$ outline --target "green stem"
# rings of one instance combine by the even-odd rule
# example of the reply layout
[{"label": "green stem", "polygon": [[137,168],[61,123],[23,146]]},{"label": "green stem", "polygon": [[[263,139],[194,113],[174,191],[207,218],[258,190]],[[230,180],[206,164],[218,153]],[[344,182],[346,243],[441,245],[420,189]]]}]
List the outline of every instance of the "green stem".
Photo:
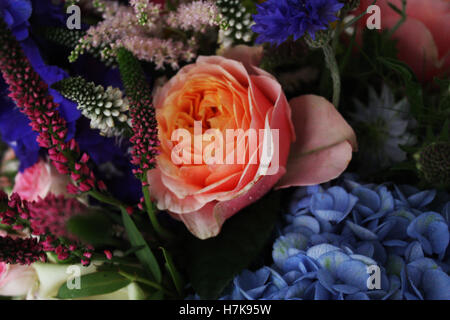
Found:
[{"label": "green stem", "polygon": [[134,275],[127,273],[123,271],[119,271],[119,274],[133,282],[139,282],[146,285],[163,292],[165,294],[176,299],[177,295],[168,290],[159,284],[150,280]]},{"label": "green stem", "polygon": [[166,240],[170,240],[173,239],[173,235],[161,226],[157,218],[154,210],[153,209],[153,205],[150,198],[150,192],[148,186],[143,186],[142,189],[144,196],[145,204],[147,212],[154,230],[155,230],[160,237]]},{"label": "green stem", "polygon": [[164,29],[173,33],[177,34],[182,37],[184,41],[187,41],[188,39],[186,34],[182,31],[178,29],[167,26],[165,26]]},{"label": "green stem", "polygon": [[333,83],[333,104],[337,109],[339,105],[341,85],[341,81],[339,72],[339,68],[335,57],[334,51],[330,44],[328,43],[322,47],[325,57],[326,62],[329,69],[330,70]]},{"label": "green stem", "polygon": [[124,207],[125,208],[127,206],[118,200],[114,198],[104,194],[96,190],[92,190],[88,192],[89,195],[101,202],[115,206],[120,208]]},{"label": "green stem", "polygon": [[[390,6],[398,13],[399,13],[401,17],[394,27],[389,30],[388,35],[390,37],[396,32],[401,25],[405,22],[407,17],[406,14],[406,0],[402,0],[402,8],[401,10],[397,8],[393,5]],[[394,9],[395,8],[397,9]]]},{"label": "green stem", "polygon": [[336,27],[334,31],[334,36],[332,40],[332,46],[333,50],[337,50],[336,49],[339,42],[340,36],[342,32],[342,30],[346,30],[341,27],[343,27],[343,23],[341,19],[338,20]]}]

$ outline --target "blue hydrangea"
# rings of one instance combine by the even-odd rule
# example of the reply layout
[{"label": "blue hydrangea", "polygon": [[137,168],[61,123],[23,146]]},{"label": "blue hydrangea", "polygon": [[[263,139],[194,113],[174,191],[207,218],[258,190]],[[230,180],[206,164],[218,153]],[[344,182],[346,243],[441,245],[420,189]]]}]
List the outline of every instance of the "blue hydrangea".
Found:
[{"label": "blue hydrangea", "polygon": [[[222,299],[313,299],[324,300],[421,299],[441,299],[450,300],[450,265],[449,228],[450,198],[448,194],[437,199],[435,190],[422,190],[409,186],[363,184],[347,176],[336,186],[314,186],[296,189],[293,194],[277,238],[273,245],[273,265],[264,267],[256,272],[245,271],[235,279]],[[370,268],[375,267],[380,269],[379,286],[371,287]]]},{"label": "blue hydrangea", "polygon": [[291,36],[296,40],[300,38],[306,33],[310,35],[312,39],[315,39],[316,32],[320,30],[325,30],[329,28],[329,24],[337,19],[336,14],[344,5],[336,0],[268,0],[257,6],[258,13],[253,16],[255,23],[251,29],[260,36],[255,40],[259,43],[268,42],[279,45]]}]

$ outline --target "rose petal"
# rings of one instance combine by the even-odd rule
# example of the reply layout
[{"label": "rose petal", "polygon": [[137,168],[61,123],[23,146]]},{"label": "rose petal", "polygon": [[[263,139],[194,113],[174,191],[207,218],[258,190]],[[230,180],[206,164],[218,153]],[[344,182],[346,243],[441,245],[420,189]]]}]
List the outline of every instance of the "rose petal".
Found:
[{"label": "rose petal", "polygon": [[[439,63],[438,50],[432,34],[421,21],[409,17],[398,29],[392,37],[398,41],[397,47],[399,51],[398,55],[401,60],[406,62],[413,70],[419,79],[427,81],[432,79],[438,73]],[[388,17],[384,19],[383,24],[386,28],[392,28],[397,22],[399,18],[393,17]]]},{"label": "rose petal", "polygon": [[322,97],[311,95],[306,95],[294,99],[290,101],[292,112],[292,121],[294,124],[296,132],[296,142],[292,144],[287,166],[287,173],[278,184],[278,188],[283,188],[294,186],[319,184],[335,178],[341,174],[346,168],[352,157],[352,151],[357,148],[356,137],[353,130],[343,118],[332,104]]},{"label": "rose petal", "polygon": [[450,30],[450,1],[442,0],[422,1],[424,0],[408,0],[407,5],[407,13],[408,17],[411,17],[424,23],[424,24],[430,31],[438,48],[440,57],[444,57],[450,50],[450,32],[442,32],[445,30]]},{"label": "rose petal", "polygon": [[262,59],[263,53],[263,47],[261,46],[250,47],[245,45],[239,45],[225,50],[222,54],[225,58],[231,59],[239,61],[244,64],[245,68],[249,70],[254,66],[259,66]]},{"label": "rose petal", "polygon": [[[447,0],[408,0],[406,8],[407,19],[392,37],[398,41],[397,47],[399,50],[399,58],[407,63],[414,71],[420,80],[426,81],[430,80],[435,76],[450,70],[450,33],[442,31],[450,29],[450,2]],[[387,3],[391,3],[401,9],[402,5],[401,0],[378,0],[376,4],[380,7],[381,15],[381,26],[383,30],[394,27],[400,19],[400,15],[391,8]],[[367,15],[358,21],[358,35],[360,39],[362,31],[366,26],[366,22],[370,15]],[[361,13],[372,3],[372,0],[361,0],[360,7],[355,11],[355,15]]]},{"label": "rose petal", "polygon": [[158,210],[168,210],[174,213],[181,214],[179,213],[190,212],[198,210],[204,206],[204,203],[201,203],[195,199],[195,197],[190,196],[180,199],[163,184],[161,175],[161,171],[159,169],[149,170],[147,175],[151,196],[155,199]]},{"label": "rose petal", "polygon": [[178,216],[183,222],[192,234],[201,239],[205,239],[216,236],[218,235],[225,220],[243,208],[255,202],[265,195],[275,184],[285,172],[285,168],[281,168],[277,175],[266,176],[262,177],[247,193],[228,201],[218,202],[214,203],[210,202],[200,209],[195,212],[183,214]]},{"label": "rose petal", "polygon": [[31,266],[17,265],[7,265],[0,262],[0,296],[22,296],[27,294],[31,290],[34,285],[36,281],[36,276],[34,270]]},{"label": "rose petal", "polygon": [[15,183],[13,191],[19,194],[22,199],[30,201],[35,201],[39,198],[45,198],[50,193],[57,195],[66,195],[67,191],[66,187],[70,180],[66,175],[59,174],[54,166],[41,159],[39,162],[28,168],[24,172],[16,174]]}]

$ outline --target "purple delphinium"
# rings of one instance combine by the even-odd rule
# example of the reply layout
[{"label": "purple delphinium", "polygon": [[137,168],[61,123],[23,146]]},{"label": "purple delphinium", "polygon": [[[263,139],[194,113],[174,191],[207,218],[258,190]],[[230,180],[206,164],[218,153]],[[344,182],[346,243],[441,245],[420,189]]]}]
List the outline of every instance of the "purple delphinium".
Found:
[{"label": "purple delphinium", "polygon": [[268,42],[279,45],[291,36],[296,40],[300,38],[307,32],[313,40],[315,38],[316,32],[320,30],[326,30],[330,23],[337,20],[336,14],[342,8],[344,4],[336,0],[269,0],[257,6],[258,12],[254,17],[255,25],[252,26],[252,30],[260,35],[255,42],[260,43]]},{"label": "purple delphinium", "polygon": [[16,38],[21,41],[27,38],[29,34],[28,32],[29,24],[28,19],[30,18],[32,10],[31,1],[29,0],[2,0],[0,3],[0,17],[2,17],[7,25],[11,30]]}]

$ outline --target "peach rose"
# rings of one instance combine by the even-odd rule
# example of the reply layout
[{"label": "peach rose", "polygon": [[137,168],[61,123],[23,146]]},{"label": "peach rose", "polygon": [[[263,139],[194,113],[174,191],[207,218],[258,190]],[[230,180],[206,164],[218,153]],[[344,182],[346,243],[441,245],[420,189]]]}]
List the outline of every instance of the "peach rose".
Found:
[{"label": "peach rose", "polygon": [[[311,95],[299,97],[288,103],[280,85],[273,76],[249,63],[259,60],[251,55],[258,55],[260,51],[247,47],[239,47],[236,51],[225,54],[232,59],[219,56],[199,57],[196,62],[183,68],[156,93],[154,100],[161,144],[161,152],[157,159],[158,168],[148,172],[148,179],[151,194],[160,210],[167,210],[173,216],[181,220],[194,235],[202,239],[217,236],[224,221],[246,206],[258,200],[279,182],[279,187],[317,184],[333,179],[343,172],[351,159],[356,143],[354,132],[336,110],[333,105],[323,98]],[[225,140],[223,147],[226,151],[217,157],[214,151],[214,162],[208,162],[205,156],[206,144],[195,144],[196,137],[210,131],[220,132],[224,138],[227,130],[264,131],[254,148],[249,139]],[[172,135],[180,128],[191,134],[190,141],[180,141],[184,150],[189,150],[188,161],[199,155],[200,162],[191,163],[175,161],[172,153],[176,144]],[[219,160],[241,152],[245,153],[245,161],[231,163]],[[201,124],[200,131],[195,132],[195,126]],[[215,139],[209,143],[215,145]]]},{"label": "peach rose", "polygon": [[17,192],[21,197],[23,199],[30,201],[34,201],[38,199],[38,197],[44,198],[48,193],[52,193],[56,195],[67,194],[66,187],[70,180],[69,177],[61,174],[49,163],[43,160],[41,160],[27,169],[24,172],[16,174],[13,192]]},{"label": "peach rose", "polygon": [[[423,81],[429,81],[435,76],[439,76],[450,72],[450,25],[450,0],[408,0],[406,8],[407,19],[394,34],[393,38],[397,40],[397,47],[399,51],[399,58],[410,66],[416,74],[419,79]],[[399,14],[394,11],[388,4],[389,2],[401,9],[402,7],[401,0],[378,0],[376,4],[381,8],[381,25],[382,29],[388,29],[394,27],[400,19]],[[361,0],[361,4],[356,14],[365,11],[372,2],[371,0]],[[366,21],[369,15],[366,15],[360,22],[360,29],[366,27]]]}]

